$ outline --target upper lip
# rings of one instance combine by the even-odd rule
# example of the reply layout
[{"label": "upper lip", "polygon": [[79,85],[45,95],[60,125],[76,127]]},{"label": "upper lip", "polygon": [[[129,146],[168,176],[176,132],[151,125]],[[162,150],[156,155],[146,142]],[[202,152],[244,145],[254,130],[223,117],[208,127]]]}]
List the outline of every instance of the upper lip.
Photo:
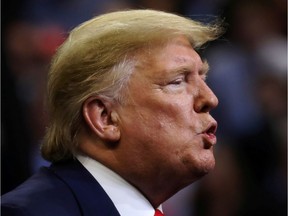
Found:
[{"label": "upper lip", "polygon": [[216,121],[213,121],[209,123],[206,128],[202,133],[204,136],[205,134],[204,148],[206,149],[210,149],[211,146],[215,144],[216,144],[216,137],[217,123]]},{"label": "upper lip", "polygon": [[211,134],[215,134],[217,130],[217,122],[210,122],[206,128],[202,133]]}]

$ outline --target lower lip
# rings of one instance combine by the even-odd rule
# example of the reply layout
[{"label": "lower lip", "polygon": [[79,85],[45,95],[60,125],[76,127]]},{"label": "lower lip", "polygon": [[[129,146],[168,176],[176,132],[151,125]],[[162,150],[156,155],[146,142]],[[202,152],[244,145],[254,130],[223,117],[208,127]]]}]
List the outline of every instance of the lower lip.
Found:
[{"label": "lower lip", "polygon": [[217,138],[215,134],[209,133],[204,133],[201,135],[203,135],[206,142],[207,143],[211,145],[212,146],[216,144],[217,140]]}]

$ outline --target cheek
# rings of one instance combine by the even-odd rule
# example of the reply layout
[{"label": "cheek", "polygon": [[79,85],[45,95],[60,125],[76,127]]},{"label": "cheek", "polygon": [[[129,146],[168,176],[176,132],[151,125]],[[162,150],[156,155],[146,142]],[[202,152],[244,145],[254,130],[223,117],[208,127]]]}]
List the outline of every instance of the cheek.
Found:
[{"label": "cheek", "polygon": [[186,100],[177,98],[175,101],[173,98],[174,97],[171,97],[169,102],[165,104],[162,104],[156,108],[155,106],[155,112],[157,109],[157,115],[161,117],[162,120],[168,122],[172,122],[170,123],[176,122],[176,123],[181,121],[181,123],[185,123],[185,122],[190,120],[193,114],[194,114],[191,101],[189,101],[186,97]]},{"label": "cheek", "polygon": [[166,100],[161,99],[153,100],[150,97],[150,100],[144,104],[132,107],[123,114],[126,136],[133,137],[139,141],[142,140],[156,144],[172,150],[178,145],[184,142],[191,142],[191,135],[195,134],[195,131],[197,127],[197,122],[196,116],[192,108],[192,101],[185,98],[186,101],[178,96],[179,97],[170,97]]},{"label": "cheek", "polygon": [[[157,138],[165,144],[166,142],[167,147],[174,148],[179,148],[180,146],[191,145],[191,140],[193,140],[193,136],[197,133],[197,128],[200,128],[200,123],[197,118],[197,116],[191,108],[190,103],[186,102],[177,103],[174,99],[174,103],[170,103],[163,106],[159,106],[154,112],[153,118],[149,120],[150,124],[151,133]],[[167,145],[170,144],[170,146]]]},{"label": "cheek", "polygon": [[180,160],[182,164],[182,165],[195,174],[199,174],[199,176],[205,175],[206,174],[214,168],[215,164],[215,160],[213,152],[213,148],[209,149],[198,148],[199,145],[195,142],[194,145],[191,146],[182,151],[179,155]]}]

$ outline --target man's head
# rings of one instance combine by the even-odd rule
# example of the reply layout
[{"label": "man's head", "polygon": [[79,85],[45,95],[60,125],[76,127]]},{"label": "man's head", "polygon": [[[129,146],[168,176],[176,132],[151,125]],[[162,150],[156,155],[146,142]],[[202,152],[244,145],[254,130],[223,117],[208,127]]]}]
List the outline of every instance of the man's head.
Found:
[{"label": "man's head", "polygon": [[205,77],[208,70],[208,64],[200,58],[196,50],[209,41],[216,39],[222,31],[218,25],[206,25],[172,14],[150,10],[133,10],[129,11],[109,13],[89,20],[73,30],[68,38],[58,51],[52,63],[49,75],[48,86],[48,102],[51,121],[42,146],[42,153],[45,158],[51,161],[58,161],[67,159],[78,153],[83,153],[97,160],[118,173],[135,186],[146,196],[152,198],[151,203],[156,205],[168,198],[180,189],[194,181],[205,174],[214,167],[213,145],[216,141],[215,133],[217,125],[214,119],[210,116],[209,111],[218,105],[218,100],[205,82]]},{"label": "man's head", "polygon": [[[168,41],[178,36],[185,36],[189,41],[193,48],[197,49],[207,42],[213,40],[218,37],[221,30],[217,25],[206,25],[172,14],[150,10],[130,10],[132,11],[115,12],[96,17],[84,23],[73,30],[68,38],[60,48],[55,56],[50,69],[48,84],[48,106],[50,117],[50,124],[46,134],[42,148],[42,153],[45,158],[51,161],[56,161],[65,159],[71,157],[77,150],[79,143],[79,134],[80,130],[86,127],[87,123],[84,121],[82,113],[83,104],[89,97],[97,95],[118,103],[123,103],[127,98],[125,93],[131,74],[135,73],[135,67],[141,59],[145,52],[148,56],[150,51],[154,46],[164,44]],[[139,93],[146,90],[138,88]]]},{"label": "man's head", "polygon": [[[202,140],[203,132],[216,129],[215,123],[208,112],[217,105],[217,98],[206,85],[203,80],[208,69],[207,63],[203,62],[195,51],[205,43],[216,38],[220,29],[216,26],[208,26],[171,14],[149,10],[136,10],[134,11],[116,12],[100,16],[88,21],[72,31],[69,37],[58,51],[53,61],[49,75],[48,90],[48,102],[51,121],[42,148],[42,152],[45,158],[52,161],[58,161],[71,157],[80,149],[92,157],[100,152],[99,148],[114,148],[117,160],[123,160],[122,164],[125,166],[138,160],[126,160],[131,152],[139,158],[138,169],[144,170],[156,162],[154,152],[168,158],[165,165],[165,160],[159,161],[159,169],[163,165],[171,166],[174,162],[177,171],[185,173],[178,165],[192,166],[196,173],[200,176],[209,171],[214,165],[214,158],[211,152],[211,143],[215,141],[207,139]],[[95,158],[103,161],[109,158],[99,158]]]}]

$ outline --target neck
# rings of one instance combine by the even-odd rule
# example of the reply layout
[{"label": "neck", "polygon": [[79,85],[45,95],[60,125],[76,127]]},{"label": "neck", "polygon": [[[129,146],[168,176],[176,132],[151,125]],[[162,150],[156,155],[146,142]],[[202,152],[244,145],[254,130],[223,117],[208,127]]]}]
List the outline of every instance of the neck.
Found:
[{"label": "neck", "polygon": [[184,182],[185,176],[181,176],[170,170],[165,171],[158,167],[154,164],[141,164],[141,163],[129,160],[128,156],[123,157],[121,153],[119,153],[117,149],[107,149],[102,145],[89,145],[83,144],[79,146],[81,151],[82,152],[93,159],[96,160],[115,172],[136,188],[142,193],[155,209],[165,201],[171,197],[183,188],[192,183],[191,178]]},{"label": "neck", "polygon": [[[123,178],[128,182],[135,187],[142,193],[155,209],[165,201],[172,197],[172,196],[185,187],[189,185],[194,181],[196,181],[196,177],[193,181],[187,178],[184,174],[181,176],[175,173],[171,175],[171,170],[165,171],[159,168],[157,169],[153,168],[146,170],[140,168],[142,167],[132,162],[125,164],[118,161],[118,163],[112,165],[103,163],[105,165],[119,174]],[[126,168],[129,167],[129,169]]]}]

